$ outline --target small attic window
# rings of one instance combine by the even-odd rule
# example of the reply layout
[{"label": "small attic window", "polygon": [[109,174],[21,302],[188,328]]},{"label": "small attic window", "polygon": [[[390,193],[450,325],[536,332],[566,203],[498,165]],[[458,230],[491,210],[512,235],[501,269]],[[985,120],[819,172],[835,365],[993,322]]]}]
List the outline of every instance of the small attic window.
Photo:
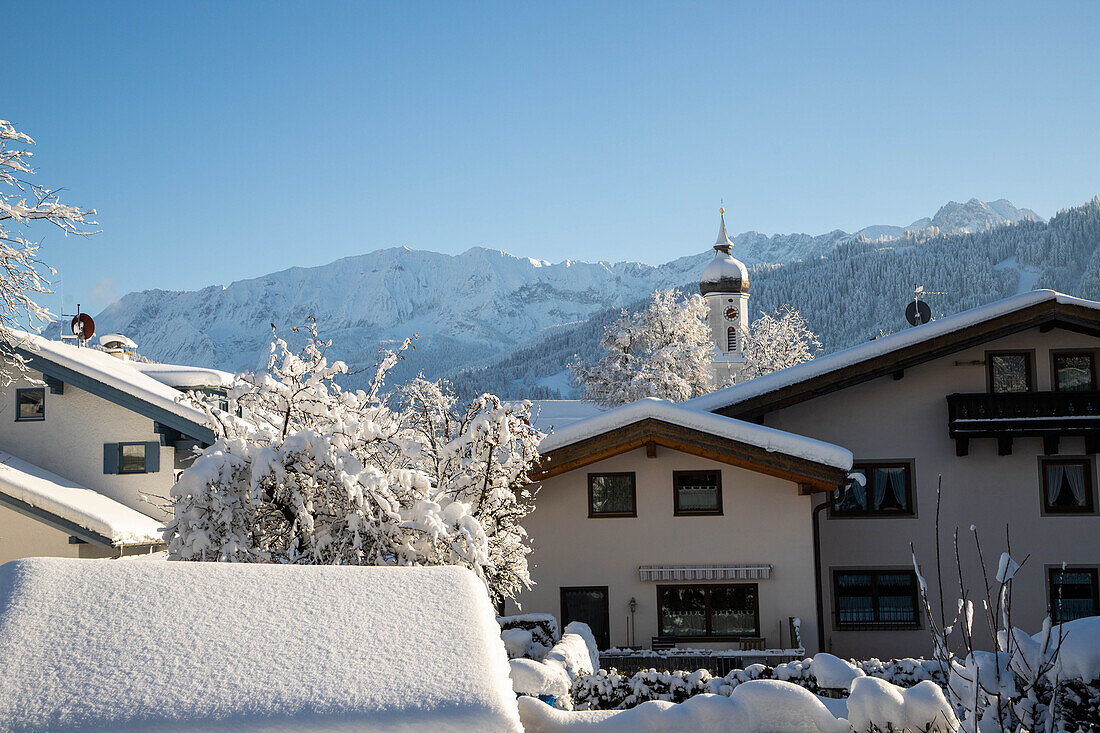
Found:
[{"label": "small attic window", "polygon": [[17,389],[17,408],[16,421],[42,421],[45,417],[44,411],[45,393],[45,388]]}]

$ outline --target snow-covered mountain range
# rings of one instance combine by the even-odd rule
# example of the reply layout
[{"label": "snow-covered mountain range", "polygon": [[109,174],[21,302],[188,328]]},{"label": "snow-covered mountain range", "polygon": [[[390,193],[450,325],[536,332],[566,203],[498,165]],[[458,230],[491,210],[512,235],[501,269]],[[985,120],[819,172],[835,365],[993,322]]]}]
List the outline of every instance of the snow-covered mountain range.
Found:
[{"label": "snow-covered mountain range", "polygon": [[[120,332],[137,341],[141,354],[155,360],[239,370],[259,366],[265,358],[272,322],[284,333],[314,316],[322,333],[334,341],[333,353],[356,368],[373,365],[379,348],[419,333],[415,356],[403,367],[404,371],[423,371],[430,376],[458,374],[465,368],[489,364],[522,347],[614,309],[629,306],[659,287],[690,286],[713,254],[704,243],[697,253],[656,266],[633,262],[547,262],[476,247],[455,255],[398,247],[342,259],[324,266],[290,269],[257,278],[191,291],[149,290],[126,295],[95,317],[99,333]],[[844,243],[971,233],[1039,217],[1004,200],[987,203],[974,199],[964,204],[950,202],[932,216],[905,226],[871,226],[851,234],[840,230],[817,236],[798,234],[767,236],[753,231],[734,236],[734,254],[750,265],[779,265],[829,256]]]}]

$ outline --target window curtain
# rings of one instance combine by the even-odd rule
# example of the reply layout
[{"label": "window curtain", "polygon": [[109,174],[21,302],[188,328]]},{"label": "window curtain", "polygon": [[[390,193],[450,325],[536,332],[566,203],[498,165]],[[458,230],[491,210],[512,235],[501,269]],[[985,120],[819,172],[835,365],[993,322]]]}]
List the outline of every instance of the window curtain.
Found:
[{"label": "window curtain", "polygon": [[874,473],[875,495],[875,509],[881,508],[882,501],[885,497],[887,488],[889,488],[898,505],[903,508],[907,508],[907,500],[905,486],[905,469],[901,467],[875,468]]},{"label": "window curtain", "polygon": [[1065,472],[1065,466],[1061,464],[1049,464],[1046,466],[1047,486],[1047,503],[1053,506],[1057,499]]},{"label": "window curtain", "polygon": [[1084,506],[1086,502],[1086,491],[1085,468],[1083,465],[1078,464],[1074,465],[1067,465],[1062,467],[1065,474],[1068,479],[1069,486],[1078,506]]},{"label": "window curtain", "polygon": [[1086,502],[1087,485],[1086,481],[1085,466],[1078,464],[1051,464],[1046,466],[1047,484],[1047,501],[1049,505],[1055,505],[1061,494],[1064,486],[1068,486],[1077,506],[1084,506]]}]

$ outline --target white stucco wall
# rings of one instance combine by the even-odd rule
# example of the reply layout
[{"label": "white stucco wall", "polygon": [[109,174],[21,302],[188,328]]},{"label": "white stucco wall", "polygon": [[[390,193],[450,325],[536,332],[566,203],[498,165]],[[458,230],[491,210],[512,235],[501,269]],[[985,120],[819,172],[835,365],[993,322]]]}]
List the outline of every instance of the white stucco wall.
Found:
[{"label": "white stucco wall", "polygon": [[[536,498],[536,509],[525,522],[534,550],[529,557],[536,586],[519,597],[525,612],[547,612],[561,618],[560,591],[561,587],[608,586],[609,596],[610,643],[626,646],[630,597],[637,599],[635,645],[648,647],[658,628],[657,585],[704,584],[708,581],[639,581],[638,569],[640,565],[737,564],[771,564],[772,578],[750,581],[710,581],[759,584],[760,631],[770,648],[789,645],[788,616],[803,618],[802,640],[810,644],[816,637],[809,496],[800,496],[794,483],[658,446],[656,458],[647,458],[644,448],[600,461],[544,481]],[[720,516],[673,516],[673,470],[721,470],[724,514]],[[588,518],[587,474],[591,473],[633,471],[637,477],[637,518]],[[681,646],[729,648],[728,642],[681,642]],[[507,613],[516,612],[515,604],[508,602]]]},{"label": "white stucco wall", "polygon": [[[985,557],[995,574],[997,559],[1005,546],[1005,526],[1010,526],[1013,553],[1020,559],[1032,555],[1015,582],[1013,618],[1015,625],[1036,632],[1047,610],[1046,566],[1062,563],[1100,565],[1100,516],[1043,516],[1041,503],[1039,461],[1044,449],[1041,438],[1015,439],[1012,455],[999,457],[995,438],[972,439],[968,456],[956,457],[954,442],[949,438],[947,394],[986,392],[986,351],[1035,349],[1034,365],[1038,391],[1051,390],[1050,349],[1100,348],[1100,339],[1057,329],[1045,334],[1035,328],[908,369],[900,381],[888,376],[801,403],[767,415],[765,424],[842,445],[853,451],[856,461],[895,459],[913,460],[916,515],[902,518],[821,518],[827,648],[842,655],[887,657],[928,655],[930,647],[926,624],[914,631],[839,631],[833,623],[832,570],[847,568],[911,568],[909,542],[913,542],[924,572],[935,592],[934,518],[937,477],[943,476],[942,545],[946,567],[944,583],[948,614],[954,606],[958,583],[952,564],[951,533],[958,526],[965,574],[976,603],[980,581],[970,524],[975,524],[981,534]],[[1083,438],[1062,439],[1059,456],[1084,457]]]}]

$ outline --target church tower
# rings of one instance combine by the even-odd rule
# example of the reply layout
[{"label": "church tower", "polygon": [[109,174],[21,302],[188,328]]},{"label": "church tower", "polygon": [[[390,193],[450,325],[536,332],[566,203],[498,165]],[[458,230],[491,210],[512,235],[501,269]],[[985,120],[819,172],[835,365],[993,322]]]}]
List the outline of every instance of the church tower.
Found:
[{"label": "church tower", "polygon": [[724,386],[738,381],[738,376],[744,366],[743,342],[748,326],[748,296],[749,281],[747,269],[744,264],[732,256],[731,251],[733,244],[728,236],[724,220],[724,208],[720,208],[720,227],[714,248],[715,256],[702,273],[700,280],[700,292],[707,302],[709,310],[708,319],[714,345],[712,368],[714,383],[718,386]]}]

